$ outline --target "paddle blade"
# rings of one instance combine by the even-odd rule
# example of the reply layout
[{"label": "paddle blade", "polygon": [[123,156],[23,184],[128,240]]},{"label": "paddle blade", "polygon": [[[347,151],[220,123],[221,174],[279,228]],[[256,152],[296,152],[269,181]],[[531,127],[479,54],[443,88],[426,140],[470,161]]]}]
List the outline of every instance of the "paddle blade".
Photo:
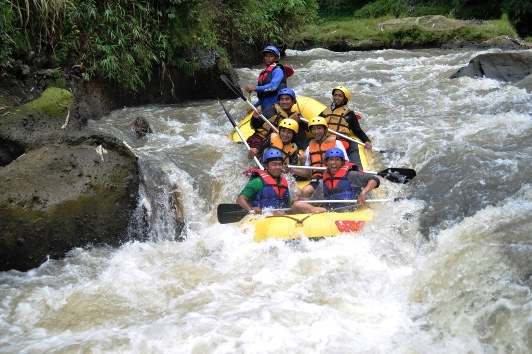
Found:
[{"label": "paddle blade", "polygon": [[219,204],[217,208],[217,217],[220,224],[225,224],[238,222],[242,220],[249,212],[237,204]]},{"label": "paddle blade", "polygon": [[230,121],[234,128],[235,127],[236,129],[237,125],[236,123],[226,108],[220,100],[218,98],[218,101],[222,107],[226,115]]},{"label": "paddle blade", "polygon": [[416,176],[416,171],[412,169],[402,168],[390,168],[383,170],[376,174],[392,182],[397,183],[406,184]]},{"label": "paddle blade", "polygon": [[242,92],[241,88],[234,85],[231,80],[224,75],[222,74],[220,77],[225,84],[239,97],[243,100],[246,101],[246,99]]},{"label": "paddle blade", "polygon": [[287,78],[291,77],[294,73],[294,71],[292,67],[285,65],[284,65],[286,77]]}]

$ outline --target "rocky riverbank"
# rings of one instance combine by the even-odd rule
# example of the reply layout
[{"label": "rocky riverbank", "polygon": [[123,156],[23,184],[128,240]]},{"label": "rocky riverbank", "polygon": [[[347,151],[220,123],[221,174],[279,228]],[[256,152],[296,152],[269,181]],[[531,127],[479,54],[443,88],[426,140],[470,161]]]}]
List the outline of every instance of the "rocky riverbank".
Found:
[{"label": "rocky riverbank", "polygon": [[[89,119],[98,119],[119,107],[158,103],[178,103],[187,99],[211,97],[234,97],[219,78],[221,72],[213,65],[189,77],[172,68],[158,80],[148,81],[142,92],[124,93],[96,80],[86,81],[78,71],[70,69],[33,71],[29,68],[23,68],[20,81],[0,87],[0,271],[13,269],[25,271],[38,266],[49,258],[62,258],[70,249],[103,244],[115,246],[130,240],[144,240],[149,232],[150,221],[139,200],[139,188],[142,183],[137,157],[125,144],[114,137],[92,131],[86,126]],[[183,215],[176,215],[176,225],[184,226]],[[228,76],[235,76],[234,72],[222,72]]]}]

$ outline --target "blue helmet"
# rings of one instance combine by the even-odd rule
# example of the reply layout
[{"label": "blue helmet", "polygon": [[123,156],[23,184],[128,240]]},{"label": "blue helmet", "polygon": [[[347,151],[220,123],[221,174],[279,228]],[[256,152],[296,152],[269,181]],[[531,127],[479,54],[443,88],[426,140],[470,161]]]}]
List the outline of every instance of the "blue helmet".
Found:
[{"label": "blue helmet", "polygon": [[280,51],[274,46],[267,46],[263,49],[262,54],[263,56],[267,53],[269,52],[274,54],[275,55],[279,58],[280,58]]},{"label": "blue helmet", "polygon": [[268,163],[275,160],[279,160],[282,161],[283,159],[283,155],[281,151],[277,149],[268,149],[263,155],[263,163]]},{"label": "blue helmet", "polygon": [[296,99],[296,95],[294,91],[292,89],[288,88],[282,88],[282,89],[278,91],[277,97],[279,100],[279,96],[284,95],[290,95],[294,100]]},{"label": "blue helmet", "polygon": [[326,160],[331,157],[338,157],[345,160],[345,158],[344,154],[342,150],[338,148],[330,148],[332,149],[328,149],[325,154],[325,160]]}]

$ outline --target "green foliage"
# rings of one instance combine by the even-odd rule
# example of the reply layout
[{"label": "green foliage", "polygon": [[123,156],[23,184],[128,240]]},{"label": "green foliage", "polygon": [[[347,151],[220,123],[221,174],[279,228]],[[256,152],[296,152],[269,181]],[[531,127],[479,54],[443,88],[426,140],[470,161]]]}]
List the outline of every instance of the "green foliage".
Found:
[{"label": "green foliage", "polygon": [[491,0],[487,0],[479,2],[478,0],[453,0],[454,9],[454,13],[456,17],[462,19],[478,19],[482,20],[498,18],[502,15],[502,10],[501,1]]},{"label": "green foliage", "polygon": [[41,62],[41,67],[74,66],[84,69],[86,77],[98,77],[127,90],[138,90],[150,79],[156,65],[177,66],[187,74],[191,74],[202,65],[213,65],[215,54],[210,59],[206,53],[231,53],[231,47],[245,43],[249,46],[262,45],[266,43],[284,46],[286,34],[296,31],[301,25],[314,20],[317,10],[317,0],[212,0],[0,0],[0,38],[3,44],[0,50],[0,69],[10,70],[17,59],[27,62],[31,51],[37,52],[37,57],[47,59]]},{"label": "green foliage", "polygon": [[0,41],[2,44],[0,47],[0,70],[6,69],[12,67],[13,52],[18,46],[16,42],[17,38],[17,34],[14,30],[14,25],[13,27],[15,13],[9,9],[8,5],[3,3],[0,7],[0,18],[2,19],[0,22]]},{"label": "green foliage", "polygon": [[291,34],[298,33],[301,27],[317,20],[317,0],[272,0],[268,1],[258,0],[242,0],[238,1],[222,0],[215,0],[209,3],[217,9],[215,30],[219,43],[225,48],[235,62],[239,57],[248,55],[247,51],[251,48],[257,49],[257,58],[261,57],[259,49],[269,44],[284,48],[286,44],[286,40]]},{"label": "green foliage", "polygon": [[504,2],[503,10],[507,13],[510,23],[515,27],[518,34],[524,37],[532,36],[532,23],[529,18],[532,18],[532,2],[525,0],[508,0]]},{"label": "green foliage", "polygon": [[353,14],[357,10],[361,8],[365,5],[371,2],[371,0],[318,0],[319,14],[327,16],[344,16]]},{"label": "green foliage", "polygon": [[354,13],[354,18],[377,18],[392,15],[390,16],[399,17],[407,16],[409,9],[405,2],[400,0],[377,0],[366,5]]},{"label": "green foliage", "polygon": [[[176,66],[191,75],[201,66],[213,65],[215,56],[223,55],[218,65],[228,65],[228,58],[234,62],[254,51],[260,58],[260,47],[270,44],[283,48],[296,41],[331,43],[353,40],[366,41],[378,41],[384,46],[403,46],[409,43],[430,44],[452,39],[450,35],[468,38],[483,37],[472,29],[449,31],[435,35],[418,28],[403,28],[399,30],[379,30],[378,22],[391,17],[419,16],[433,14],[454,15],[461,18],[501,18],[502,11],[507,12],[509,21],[524,35],[532,35],[532,26],[528,18],[532,17],[532,2],[523,0],[488,1],[463,0],[198,0],[0,0],[0,75],[4,76],[15,71],[15,62],[19,60],[25,64],[33,64],[36,68],[79,67],[85,70],[86,77],[99,77],[125,90],[138,90],[149,80],[157,65]],[[326,21],[319,27],[313,25],[319,22],[318,13],[359,19],[355,21]],[[488,35],[495,32],[506,34],[513,31],[504,18],[497,26],[483,29]]]},{"label": "green foliage", "polygon": [[87,1],[80,3],[73,14],[74,23],[73,30],[76,34],[69,48],[76,63],[85,66],[88,76],[97,76],[117,84],[122,89],[136,89],[143,86],[145,77],[150,77],[153,64],[158,62],[164,52],[160,50],[166,45],[164,38],[152,36],[157,32],[152,30],[156,23],[152,16],[153,11],[148,4],[132,1],[121,0],[117,1]]},{"label": "green foliage", "polygon": [[515,36],[515,32],[505,19],[487,22],[473,26],[465,25],[461,22],[455,23],[451,22],[447,28],[436,30],[423,28],[421,20],[416,22],[416,18],[404,19],[394,26],[389,25],[396,18],[389,16],[375,19],[343,19],[328,20],[318,25],[308,25],[297,37],[292,39],[291,45],[296,46],[300,43],[308,45],[317,44],[321,46],[335,46],[364,49],[368,47],[373,48],[402,48],[439,46],[457,41],[480,41],[503,35]]},{"label": "green foliage", "polygon": [[413,7],[410,16],[418,16],[441,15],[447,15],[453,13],[453,8],[448,2],[445,4],[437,4],[430,6],[425,6],[421,5]]}]

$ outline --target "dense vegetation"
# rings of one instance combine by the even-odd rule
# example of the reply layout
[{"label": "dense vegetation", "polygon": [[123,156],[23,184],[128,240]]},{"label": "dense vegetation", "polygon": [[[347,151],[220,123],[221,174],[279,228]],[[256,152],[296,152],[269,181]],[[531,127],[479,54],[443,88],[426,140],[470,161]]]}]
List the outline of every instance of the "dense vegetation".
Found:
[{"label": "dense vegetation", "polygon": [[505,13],[511,23],[521,36],[532,36],[532,23],[528,20],[532,15],[532,2],[527,0],[403,0],[318,0],[319,7],[321,15],[352,16],[356,18],[376,18],[391,15],[395,17],[437,15],[442,15],[452,18],[468,20],[486,20],[499,19]]},{"label": "dense vegetation", "polygon": [[2,75],[18,69],[17,61],[42,67],[75,66],[82,68],[86,77],[97,76],[117,84],[123,88],[135,89],[143,86],[143,78],[151,76],[153,64],[177,66],[190,74],[200,65],[199,53],[214,51],[226,55],[238,46],[250,46],[257,50],[267,42],[282,45],[284,36],[291,31],[297,31],[299,25],[312,20],[306,13],[315,14],[318,8],[315,0],[271,0],[267,2],[255,0],[32,0],[0,0],[0,40],[3,44],[0,50],[0,68]]},{"label": "dense vegetation", "polygon": [[[87,79],[96,76],[125,89],[139,89],[151,74],[154,66],[175,66],[190,74],[201,65],[206,52],[218,53],[222,58],[219,65],[226,65],[246,53],[257,53],[266,43],[285,48],[289,38],[297,38],[306,24],[319,23],[318,19],[334,16],[350,20],[358,19],[357,33],[361,26],[373,26],[376,18],[400,17],[439,14],[454,18],[500,19],[503,13],[522,35],[531,35],[530,23],[525,21],[532,13],[530,1],[520,0],[488,1],[458,0],[380,0],[374,1],[352,0],[90,0],[0,0],[0,42],[0,73],[2,77],[15,77],[23,63],[38,68],[77,67]],[[422,34],[410,33],[411,40]]]}]

